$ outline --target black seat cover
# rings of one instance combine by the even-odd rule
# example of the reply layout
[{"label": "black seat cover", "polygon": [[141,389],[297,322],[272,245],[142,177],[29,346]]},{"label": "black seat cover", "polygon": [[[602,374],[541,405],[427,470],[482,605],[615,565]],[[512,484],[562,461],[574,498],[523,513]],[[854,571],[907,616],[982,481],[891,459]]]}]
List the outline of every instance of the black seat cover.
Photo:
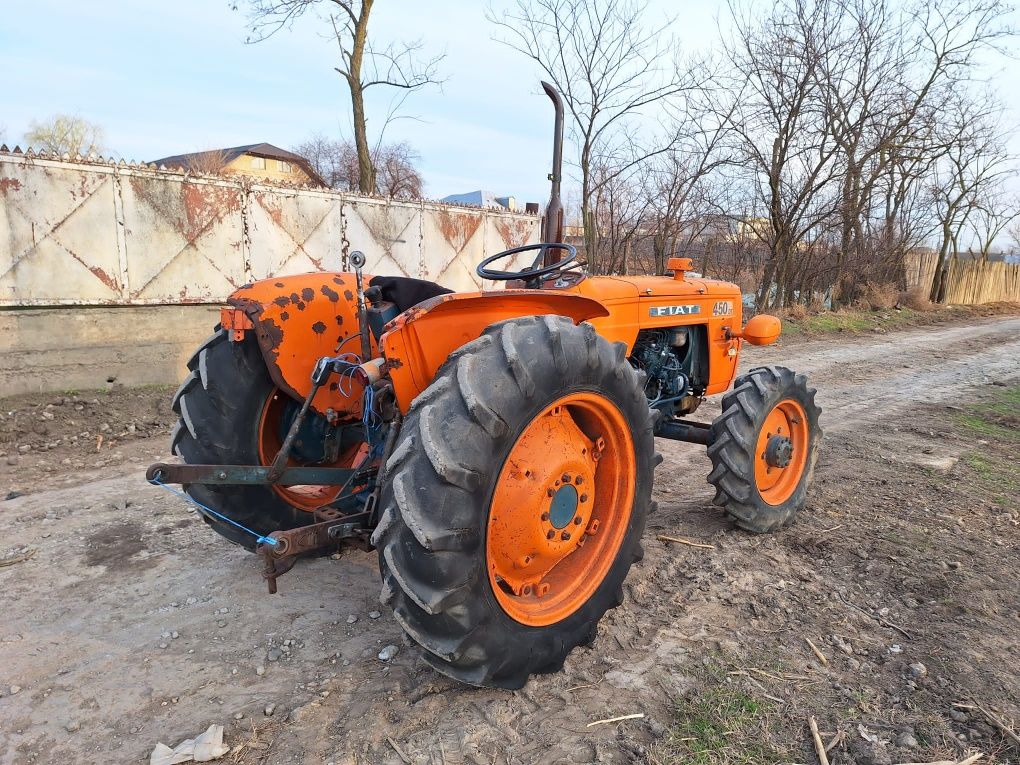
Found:
[{"label": "black seat cover", "polygon": [[425,300],[445,294],[449,294],[453,291],[430,281],[407,277],[375,276],[370,280],[369,285],[380,288],[383,300],[394,303],[400,313]]}]

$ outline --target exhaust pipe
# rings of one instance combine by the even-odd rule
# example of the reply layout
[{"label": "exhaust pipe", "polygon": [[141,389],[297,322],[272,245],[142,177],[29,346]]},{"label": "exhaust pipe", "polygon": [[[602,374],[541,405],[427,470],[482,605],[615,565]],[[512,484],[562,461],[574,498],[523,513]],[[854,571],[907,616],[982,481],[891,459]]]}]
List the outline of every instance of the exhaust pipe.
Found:
[{"label": "exhaust pipe", "polygon": [[[544,81],[541,84],[545,92],[554,104],[555,115],[553,158],[552,171],[548,177],[551,182],[551,193],[544,217],[542,236],[544,243],[563,243],[563,210],[560,193],[562,174],[562,157],[564,118],[564,106],[561,96],[552,84]],[[546,250],[543,265],[552,265],[561,254],[558,250]]]}]

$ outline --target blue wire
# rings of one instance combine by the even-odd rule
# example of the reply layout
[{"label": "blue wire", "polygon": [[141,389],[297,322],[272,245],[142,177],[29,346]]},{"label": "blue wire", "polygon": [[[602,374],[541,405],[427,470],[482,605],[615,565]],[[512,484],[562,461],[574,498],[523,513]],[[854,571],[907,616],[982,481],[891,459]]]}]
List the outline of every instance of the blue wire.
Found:
[{"label": "blue wire", "polygon": [[185,492],[177,491],[161,481],[157,478],[153,478],[149,483],[161,487],[167,491],[193,504],[202,510],[226,522],[255,537],[257,542],[265,544],[275,548],[279,543],[279,541],[271,537],[264,536],[252,530],[195,500]]}]

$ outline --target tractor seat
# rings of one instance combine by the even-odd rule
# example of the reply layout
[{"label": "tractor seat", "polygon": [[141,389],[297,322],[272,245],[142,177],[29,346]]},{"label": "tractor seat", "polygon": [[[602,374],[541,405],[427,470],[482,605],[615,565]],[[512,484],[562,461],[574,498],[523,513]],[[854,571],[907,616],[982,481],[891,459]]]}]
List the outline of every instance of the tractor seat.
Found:
[{"label": "tractor seat", "polygon": [[380,289],[383,300],[393,303],[400,313],[426,300],[442,295],[454,292],[430,281],[407,277],[375,276],[369,281],[369,285]]}]

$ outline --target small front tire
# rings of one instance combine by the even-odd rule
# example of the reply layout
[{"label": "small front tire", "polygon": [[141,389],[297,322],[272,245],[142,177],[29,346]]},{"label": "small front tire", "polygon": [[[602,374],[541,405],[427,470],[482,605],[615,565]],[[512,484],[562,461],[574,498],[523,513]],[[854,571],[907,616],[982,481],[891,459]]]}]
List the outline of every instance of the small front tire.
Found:
[{"label": "small front tire", "polygon": [[821,409],[815,404],[815,390],[808,387],[806,376],[778,366],[757,368],[736,379],[733,389],[722,398],[722,412],[711,425],[709,455],[714,467],[707,481],[717,488],[714,501],[743,529],[756,533],[770,532],[789,524],[804,505],[813,474],[822,432],[818,422]]}]

